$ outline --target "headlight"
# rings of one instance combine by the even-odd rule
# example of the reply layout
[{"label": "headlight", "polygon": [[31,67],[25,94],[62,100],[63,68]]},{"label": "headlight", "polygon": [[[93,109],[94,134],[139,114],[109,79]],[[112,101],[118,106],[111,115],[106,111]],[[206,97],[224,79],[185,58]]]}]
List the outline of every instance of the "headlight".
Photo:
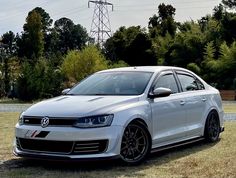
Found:
[{"label": "headlight", "polygon": [[23,113],[21,113],[18,121],[19,125],[23,125],[24,123]]},{"label": "headlight", "polygon": [[81,118],[77,118],[79,119],[75,122],[74,126],[77,127],[82,128],[86,128],[103,127],[110,126],[112,122],[114,115],[112,114],[108,115],[103,115],[87,117]]}]

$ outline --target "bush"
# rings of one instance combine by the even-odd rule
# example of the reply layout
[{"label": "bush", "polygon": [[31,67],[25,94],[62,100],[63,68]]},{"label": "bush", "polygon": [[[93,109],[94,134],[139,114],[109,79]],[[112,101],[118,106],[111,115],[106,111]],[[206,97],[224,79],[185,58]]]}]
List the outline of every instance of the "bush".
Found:
[{"label": "bush", "polygon": [[19,77],[17,81],[17,90],[18,98],[22,100],[27,100],[27,101],[36,99],[41,98],[48,98],[54,96],[59,95],[62,89],[61,90],[62,76],[60,70],[54,68],[50,66],[46,59],[42,59],[37,62],[35,66],[30,65],[27,61],[22,66],[22,72]]},{"label": "bush", "polygon": [[84,50],[79,51],[75,50],[69,51],[67,55],[64,58],[63,64],[62,65],[62,69],[63,73],[67,78],[70,82],[77,82],[81,80],[91,74],[95,72],[100,70],[107,69],[108,67],[107,61],[106,61],[104,56],[102,55],[100,50],[99,50],[94,46],[89,46],[82,49]]}]

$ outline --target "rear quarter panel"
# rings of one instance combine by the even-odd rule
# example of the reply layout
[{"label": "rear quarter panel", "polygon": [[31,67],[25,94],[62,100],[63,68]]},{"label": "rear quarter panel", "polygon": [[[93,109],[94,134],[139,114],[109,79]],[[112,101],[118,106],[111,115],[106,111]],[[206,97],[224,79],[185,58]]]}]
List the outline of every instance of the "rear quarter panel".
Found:
[{"label": "rear quarter panel", "polygon": [[203,127],[202,134],[204,134],[204,128],[208,114],[213,110],[216,110],[219,116],[220,125],[222,128],[223,124],[223,117],[224,113],[223,109],[222,102],[220,94],[218,90],[210,86],[208,86],[208,88],[204,91],[206,91],[205,96],[207,97],[207,101],[206,112],[204,114],[202,122]]}]

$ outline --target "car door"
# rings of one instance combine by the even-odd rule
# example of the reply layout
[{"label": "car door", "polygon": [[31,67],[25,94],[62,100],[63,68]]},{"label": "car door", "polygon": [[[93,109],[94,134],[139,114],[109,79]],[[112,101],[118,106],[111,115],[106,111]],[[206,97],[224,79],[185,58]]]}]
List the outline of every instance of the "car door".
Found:
[{"label": "car door", "polygon": [[201,134],[202,128],[202,119],[203,119],[206,107],[206,99],[204,90],[204,86],[196,77],[191,74],[187,72],[181,71],[177,71],[176,73],[182,89],[182,95],[184,98],[186,113],[186,136],[189,137],[199,136]]},{"label": "car door", "polygon": [[153,128],[153,145],[160,146],[171,143],[184,137],[185,135],[186,128],[185,122],[186,124],[186,112],[184,108],[183,98],[179,90],[173,71],[165,71],[160,74],[157,79],[152,86],[152,91],[156,88],[161,87],[168,88],[172,90],[172,95],[165,97],[159,97],[154,99],[150,99],[150,105],[152,110]]}]

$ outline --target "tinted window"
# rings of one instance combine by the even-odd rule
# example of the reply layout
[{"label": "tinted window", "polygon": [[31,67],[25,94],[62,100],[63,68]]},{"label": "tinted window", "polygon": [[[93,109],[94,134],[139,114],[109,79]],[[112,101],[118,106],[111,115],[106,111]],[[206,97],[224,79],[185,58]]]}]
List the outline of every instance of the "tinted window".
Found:
[{"label": "tinted window", "polygon": [[189,91],[198,90],[198,86],[196,81],[194,77],[189,75],[183,74],[177,74],[178,77],[181,84],[182,88],[184,92],[187,91]]},{"label": "tinted window", "polygon": [[83,81],[73,88],[67,93],[70,95],[139,95],[143,93],[153,73],[147,72],[105,72],[103,73],[99,73],[92,75]]},{"label": "tinted window", "polygon": [[178,88],[173,74],[168,74],[161,76],[157,81],[154,87],[154,89],[160,87],[168,88],[171,89],[172,93],[178,93]]},{"label": "tinted window", "polygon": [[205,88],[201,81],[197,79],[196,80],[198,87],[199,90],[204,90]]}]

